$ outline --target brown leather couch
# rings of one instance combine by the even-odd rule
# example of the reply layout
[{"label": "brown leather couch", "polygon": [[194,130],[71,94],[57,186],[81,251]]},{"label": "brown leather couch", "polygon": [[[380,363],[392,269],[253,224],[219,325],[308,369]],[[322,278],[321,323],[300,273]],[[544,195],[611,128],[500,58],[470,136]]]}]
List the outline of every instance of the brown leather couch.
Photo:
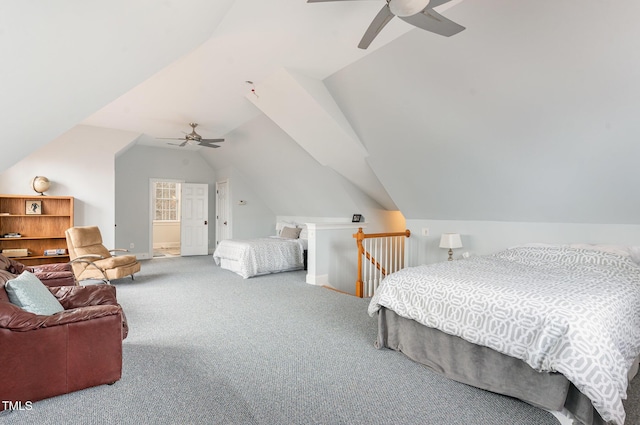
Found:
[{"label": "brown leather couch", "polygon": [[[122,365],[122,340],[127,337],[128,330],[123,311],[116,298],[116,287],[108,285],[71,286],[49,287],[50,292],[59,300],[65,310],[52,316],[38,315],[25,311],[10,302],[0,273],[0,400],[27,403],[103,384],[111,384],[121,379]],[[1,403],[0,410],[6,409],[5,403]]]},{"label": "brown leather couch", "polygon": [[6,280],[10,279],[26,270],[34,274],[47,286],[73,286],[77,284],[71,265],[67,263],[56,263],[31,266],[27,266],[19,262],[0,254],[0,283],[4,283]]}]

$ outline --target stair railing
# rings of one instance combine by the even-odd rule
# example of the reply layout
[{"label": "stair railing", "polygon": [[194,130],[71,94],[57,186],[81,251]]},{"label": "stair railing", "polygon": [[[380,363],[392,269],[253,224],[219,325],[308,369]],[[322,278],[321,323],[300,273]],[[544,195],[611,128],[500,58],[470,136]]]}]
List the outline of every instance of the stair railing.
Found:
[{"label": "stair railing", "polygon": [[406,238],[410,237],[410,230],[405,230],[404,232],[386,233],[365,234],[362,228],[359,228],[358,232],[352,235],[356,239],[358,250],[358,268],[356,286],[356,296],[361,297],[372,297],[381,280],[389,274],[404,268],[406,244]]}]

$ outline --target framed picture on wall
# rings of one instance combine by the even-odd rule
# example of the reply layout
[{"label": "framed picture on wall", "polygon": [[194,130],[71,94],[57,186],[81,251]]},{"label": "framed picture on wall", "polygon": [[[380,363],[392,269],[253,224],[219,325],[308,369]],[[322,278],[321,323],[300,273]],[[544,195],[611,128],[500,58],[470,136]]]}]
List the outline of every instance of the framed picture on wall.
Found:
[{"label": "framed picture on wall", "polygon": [[39,200],[29,200],[25,201],[25,213],[28,215],[33,215],[35,214],[40,215],[42,211],[41,201]]},{"label": "framed picture on wall", "polygon": [[361,222],[362,218],[362,215],[360,214],[353,214],[352,221],[353,223],[360,222]]}]

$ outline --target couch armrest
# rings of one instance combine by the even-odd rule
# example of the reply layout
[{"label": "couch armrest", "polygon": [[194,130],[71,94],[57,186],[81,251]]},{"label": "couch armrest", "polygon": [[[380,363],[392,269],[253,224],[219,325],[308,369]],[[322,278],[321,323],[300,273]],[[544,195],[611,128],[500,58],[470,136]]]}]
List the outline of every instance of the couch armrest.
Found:
[{"label": "couch armrest", "polygon": [[65,311],[52,315],[37,315],[26,311],[10,303],[2,302],[0,305],[0,327],[14,331],[29,331],[45,327],[50,327],[64,325],[69,323],[83,321],[122,313],[121,306],[107,305],[83,307]]},{"label": "couch armrest", "polygon": [[40,265],[28,266],[25,269],[35,274],[38,273],[44,273],[55,272],[68,271],[68,272],[72,271],[71,265],[68,263],[52,263],[48,264],[44,264]]},{"label": "couch armrest", "polygon": [[89,285],[87,286],[69,286],[49,287],[50,292],[55,296],[62,305],[65,310],[70,309],[87,306],[104,305],[118,305],[115,286],[107,285]]},{"label": "couch armrest", "polygon": [[[116,296],[116,287],[109,285],[90,285],[88,286],[71,286],[49,287],[49,291],[55,296],[62,305],[65,310],[89,306],[94,306],[107,305],[121,307],[118,302]],[[128,322],[123,309],[122,312],[122,339],[124,340],[128,334]]]},{"label": "couch armrest", "polygon": [[78,286],[74,275],[72,271],[68,271],[48,271],[44,272],[42,271],[34,272],[34,275],[46,286],[52,287],[57,286]]}]

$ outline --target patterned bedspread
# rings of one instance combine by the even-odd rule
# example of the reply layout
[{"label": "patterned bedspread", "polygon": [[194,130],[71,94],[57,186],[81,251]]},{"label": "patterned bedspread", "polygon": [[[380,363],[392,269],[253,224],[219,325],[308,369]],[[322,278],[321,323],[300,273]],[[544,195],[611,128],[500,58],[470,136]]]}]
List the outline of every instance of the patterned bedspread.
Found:
[{"label": "patterned bedspread", "polygon": [[522,360],[538,371],[560,372],[588,397],[605,421],[623,425],[625,416],[622,400],[626,399],[627,373],[633,361],[640,353],[640,267],[628,258],[611,253],[564,247],[522,247],[504,251],[493,255],[404,269],[387,277],[382,283],[370,303],[368,311],[372,317],[383,305],[404,317]]},{"label": "patterned bedspread", "polygon": [[245,279],[257,275],[303,268],[303,245],[298,239],[291,239],[272,237],[247,240],[224,240],[220,242],[213,255],[216,264],[220,265],[222,259],[237,261],[239,266],[237,272]]}]

